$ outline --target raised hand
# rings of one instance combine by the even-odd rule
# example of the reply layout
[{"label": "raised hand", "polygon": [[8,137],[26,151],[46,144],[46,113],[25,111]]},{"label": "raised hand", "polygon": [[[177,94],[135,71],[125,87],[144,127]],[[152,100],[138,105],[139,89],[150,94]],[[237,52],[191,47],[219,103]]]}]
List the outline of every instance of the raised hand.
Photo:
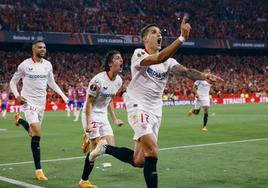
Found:
[{"label": "raised hand", "polygon": [[188,17],[186,16],[184,16],[181,22],[180,28],[181,32],[181,36],[182,36],[187,40],[189,37],[191,29],[191,27],[189,23],[187,23]]}]

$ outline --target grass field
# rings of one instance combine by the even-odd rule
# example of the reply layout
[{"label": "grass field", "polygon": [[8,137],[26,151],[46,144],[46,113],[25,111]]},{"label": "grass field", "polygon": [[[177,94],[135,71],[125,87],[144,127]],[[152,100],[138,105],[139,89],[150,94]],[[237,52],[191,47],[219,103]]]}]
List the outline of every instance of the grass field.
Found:
[{"label": "grass field", "polygon": [[[268,188],[268,104],[245,104],[243,105],[212,105],[208,124],[209,132],[205,133],[201,132],[203,115],[189,117],[185,116],[190,106],[172,107],[164,107],[162,123],[159,136],[159,143],[160,151],[158,163],[159,183],[160,188]],[[64,112],[47,112],[45,116],[42,129],[43,133],[41,144],[42,160],[49,160],[41,164],[50,181],[39,182],[34,179],[34,168],[30,146],[30,140],[23,128],[14,126],[13,115],[9,114],[6,120],[0,119],[0,176],[48,188],[76,188],[82,172],[83,162],[83,155],[80,150],[82,130],[81,123],[72,121]],[[109,156],[98,157],[95,163],[95,168],[91,177],[92,181],[100,188],[141,188],[146,187],[143,177],[142,169],[136,169]],[[127,124],[120,128],[114,127],[117,145],[132,147],[132,131]],[[14,188],[18,186],[0,180],[0,188]],[[126,114],[124,110],[118,110],[116,114],[126,122]],[[103,167],[103,163],[111,163],[112,167]]]}]

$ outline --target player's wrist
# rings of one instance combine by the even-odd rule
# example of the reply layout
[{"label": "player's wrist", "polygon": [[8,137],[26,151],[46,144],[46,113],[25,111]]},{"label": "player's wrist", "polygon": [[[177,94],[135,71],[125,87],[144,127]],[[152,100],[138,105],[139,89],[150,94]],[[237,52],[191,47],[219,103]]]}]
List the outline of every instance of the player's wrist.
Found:
[{"label": "player's wrist", "polygon": [[186,39],[184,36],[180,35],[178,38],[179,41],[183,43],[187,40]]}]

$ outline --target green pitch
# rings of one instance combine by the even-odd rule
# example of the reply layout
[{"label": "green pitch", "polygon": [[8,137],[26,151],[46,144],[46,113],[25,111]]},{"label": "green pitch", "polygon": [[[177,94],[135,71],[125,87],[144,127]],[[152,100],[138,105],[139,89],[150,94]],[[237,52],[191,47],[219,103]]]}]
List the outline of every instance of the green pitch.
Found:
[{"label": "green pitch", "polygon": [[[208,125],[209,132],[205,133],[201,132],[203,117],[203,112],[198,116],[186,117],[189,106],[177,107],[164,107],[162,123],[159,136],[159,145],[160,149],[158,165],[159,179],[159,188],[268,188],[268,104],[247,104],[243,105],[212,105]],[[73,118],[67,118],[65,112],[47,112],[42,127],[41,152],[42,160],[49,160],[41,164],[49,180],[45,182],[39,182],[34,179],[34,164],[27,161],[32,161],[32,156],[30,148],[30,140],[23,128],[14,126],[13,115],[9,114],[6,120],[0,119],[0,176],[48,188],[72,188],[77,186],[81,176],[83,165],[83,155],[80,150],[81,144],[82,127],[80,122],[73,122]],[[100,188],[131,188],[146,187],[144,182],[142,169],[134,168],[109,156],[98,157],[95,163],[95,167],[91,177],[93,183]],[[126,114],[124,110],[118,110],[117,114],[126,124],[120,128],[113,126],[117,145],[122,146],[133,147],[132,136],[132,129],[127,125]],[[17,186],[0,180],[0,188],[12,188]],[[102,163],[111,163],[112,167],[104,167]]]}]

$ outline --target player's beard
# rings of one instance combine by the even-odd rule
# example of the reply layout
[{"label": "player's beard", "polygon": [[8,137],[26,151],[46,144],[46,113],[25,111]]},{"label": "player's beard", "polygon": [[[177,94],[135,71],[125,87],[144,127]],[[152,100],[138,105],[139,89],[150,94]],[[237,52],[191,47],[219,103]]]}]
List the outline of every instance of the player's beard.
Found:
[{"label": "player's beard", "polygon": [[42,58],[45,56],[45,53],[39,52],[40,53],[36,53],[36,56],[41,59]]}]

